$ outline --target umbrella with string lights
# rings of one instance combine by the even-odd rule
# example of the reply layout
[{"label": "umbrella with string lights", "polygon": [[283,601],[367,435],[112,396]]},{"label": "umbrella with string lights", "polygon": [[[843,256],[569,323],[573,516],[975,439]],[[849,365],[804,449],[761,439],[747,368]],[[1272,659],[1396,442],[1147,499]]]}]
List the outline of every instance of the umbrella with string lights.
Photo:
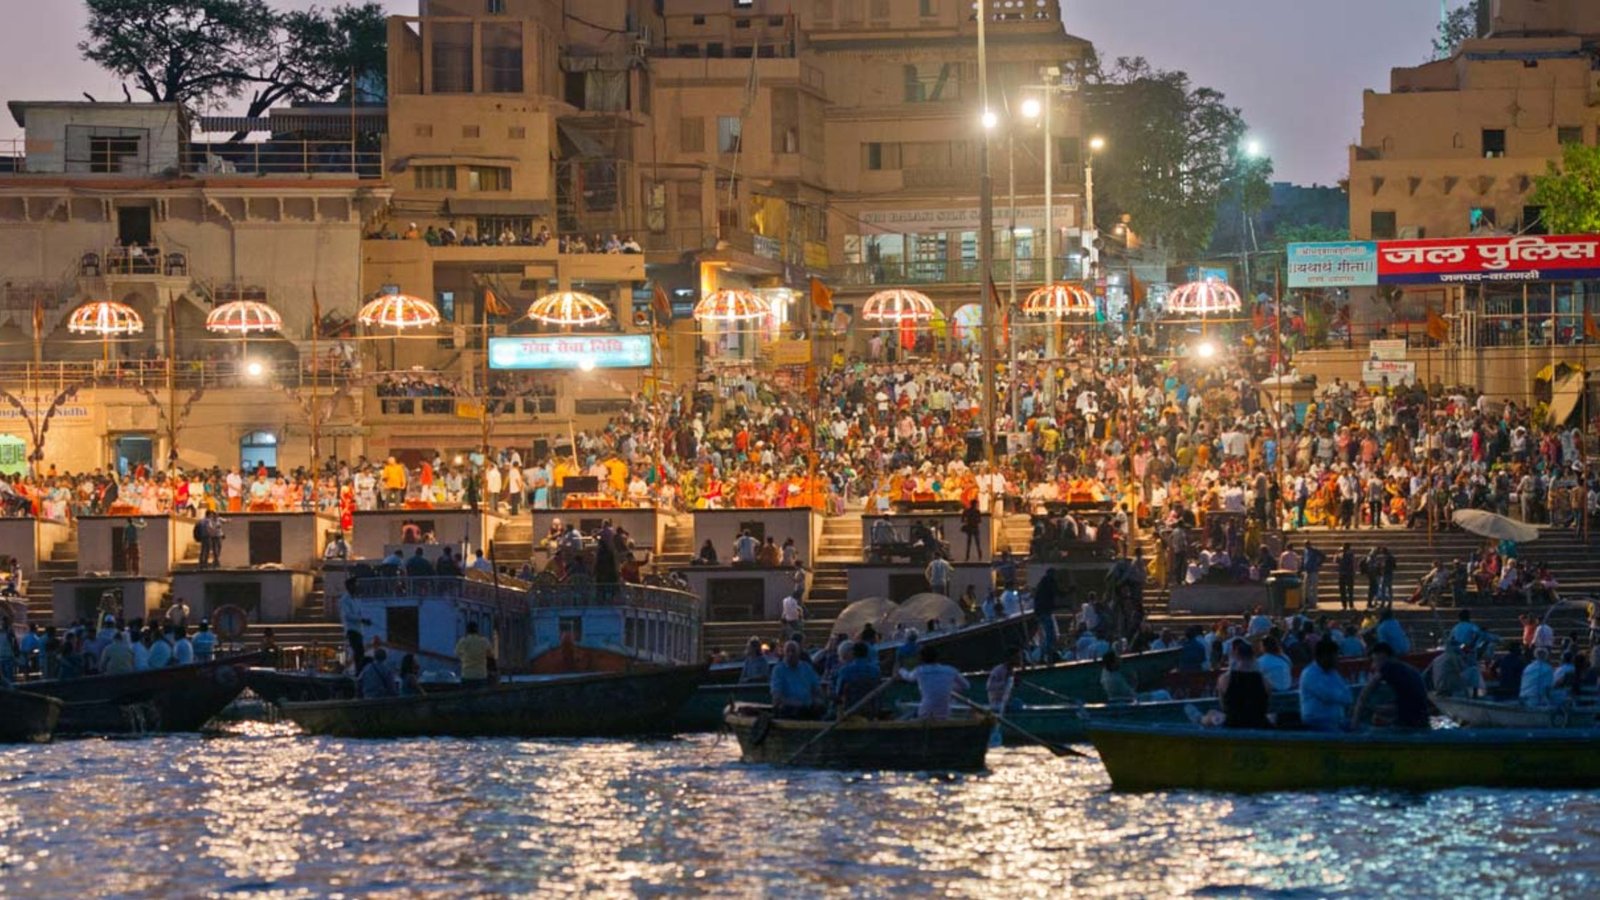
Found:
[{"label": "umbrella with string lights", "polygon": [[1026,297],[1022,305],[1022,313],[1033,316],[1065,317],[1070,316],[1092,316],[1095,312],[1095,302],[1093,296],[1081,286],[1068,282],[1061,282],[1037,288]]},{"label": "umbrella with string lights", "polygon": [[751,291],[738,289],[721,289],[707,295],[697,302],[692,313],[693,318],[698,321],[734,322],[759,319],[768,315],[772,308],[766,299]]},{"label": "umbrella with string lights", "polygon": [[205,319],[205,329],[213,333],[247,337],[252,333],[277,333],[282,331],[283,323],[281,315],[269,305],[258,301],[236,300],[223,303],[212,309]]},{"label": "umbrella with string lights", "polygon": [[861,315],[864,320],[877,322],[897,324],[909,322],[928,322],[936,316],[936,307],[926,295],[910,289],[891,289],[872,294],[864,304]]},{"label": "umbrella with string lights", "polygon": [[1172,290],[1166,301],[1166,311],[1173,314],[1206,316],[1226,312],[1237,312],[1243,307],[1241,297],[1232,287],[1217,279],[1207,279],[1184,284]]},{"label": "umbrella with string lights", "polygon": [[433,303],[423,298],[401,293],[383,293],[368,302],[358,312],[358,321],[365,326],[380,326],[402,331],[411,328],[421,328],[439,324],[442,315]]},{"label": "umbrella with string lights", "polygon": [[530,305],[526,314],[527,318],[548,324],[568,327],[598,324],[611,318],[611,311],[603,301],[590,294],[571,290],[555,292],[541,296]]},{"label": "umbrella with string lights", "polygon": [[109,360],[109,341],[112,336],[139,334],[145,329],[142,318],[131,306],[115,301],[91,301],[73,310],[68,319],[67,326],[70,333],[99,335],[102,340],[104,359]]}]

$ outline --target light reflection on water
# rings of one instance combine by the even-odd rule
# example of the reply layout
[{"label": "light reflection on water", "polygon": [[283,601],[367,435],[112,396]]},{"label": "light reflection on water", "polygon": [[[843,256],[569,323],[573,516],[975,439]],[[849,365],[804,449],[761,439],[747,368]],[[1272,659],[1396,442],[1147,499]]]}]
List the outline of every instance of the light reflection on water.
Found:
[{"label": "light reflection on water", "polygon": [[792,772],[738,765],[736,744],[710,737],[658,743],[422,740],[371,742],[299,737],[286,727],[245,724],[232,737],[83,742],[0,749],[0,892],[24,896],[461,896],[473,894],[755,896],[1059,896],[1063,888],[1094,895],[1304,896],[1597,894],[1600,883],[1600,792],[1523,793],[1463,790],[1426,795],[1359,792],[1243,798],[1215,795],[1113,795],[1098,763],[1030,750],[996,751],[988,774],[957,776]]}]

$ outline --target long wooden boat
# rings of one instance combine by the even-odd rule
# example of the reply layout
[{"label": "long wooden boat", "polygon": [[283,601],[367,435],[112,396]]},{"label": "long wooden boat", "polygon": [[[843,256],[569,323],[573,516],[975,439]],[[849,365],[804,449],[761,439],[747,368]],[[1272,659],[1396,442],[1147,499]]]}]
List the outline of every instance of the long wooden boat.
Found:
[{"label": "long wooden boat", "polygon": [[25,691],[9,689],[0,689],[0,743],[37,742],[49,741],[56,728],[63,706],[62,702],[52,697]]},{"label": "long wooden boat", "polygon": [[[1205,697],[1215,693],[1216,682],[1222,672],[1208,670],[1200,672],[1184,672],[1172,671],[1167,673],[1160,686],[1168,691],[1175,697],[1186,698]],[[1370,670],[1371,657],[1342,657],[1335,668],[1348,681],[1354,682],[1364,679]],[[1400,659],[1420,671],[1425,671],[1441,651],[1435,649],[1405,655]],[[1304,667],[1297,667],[1292,670],[1296,685]]]},{"label": "long wooden boat", "polygon": [[1208,728],[1191,725],[1139,725],[1091,721],[1090,737],[1117,791],[1201,790],[1245,793],[1363,787],[1428,790],[1466,786],[1543,788],[1600,786],[1600,768],[1591,764],[1600,746],[1600,729],[1380,730],[1349,733]]},{"label": "long wooden boat", "polygon": [[246,686],[263,700],[270,703],[344,699],[353,699],[356,692],[354,679],[347,675],[281,670],[264,667],[252,667],[245,670],[244,675]]},{"label": "long wooden boat", "polygon": [[99,675],[63,680],[45,680],[26,682],[24,690],[56,698],[64,703],[56,731],[57,735],[196,732],[237,697],[245,687],[244,670],[260,659],[260,654],[244,654],[201,663],[109,675]]},{"label": "long wooden boat", "polygon": [[[1087,703],[1103,702],[1107,699],[1100,685],[1101,662],[1096,659],[1055,663],[1022,670],[1022,682],[1040,687],[1042,691],[1019,687],[1016,696],[1023,702],[1058,700],[1062,697]],[[742,684],[706,684],[692,695],[678,717],[678,731],[700,732],[719,730],[725,723],[725,715],[731,703],[761,704],[770,701],[769,685],[765,681]],[[1121,672],[1137,689],[1144,690],[1157,686],[1165,674],[1177,663],[1178,650],[1172,649],[1123,656]],[[908,702],[917,700],[917,690],[913,684],[902,683],[889,688],[884,695],[884,703]],[[964,671],[964,677],[979,691],[989,675],[987,670]]]},{"label": "long wooden boat", "polygon": [[[1155,701],[1131,703],[1054,704],[1013,706],[1004,713],[1008,723],[1001,726],[1004,743],[1009,746],[1024,746],[1036,743],[1035,738],[1054,744],[1087,742],[1090,723],[1103,722],[1138,724],[1183,723],[1191,721],[1190,709],[1202,715],[1220,708],[1220,700],[1215,697],[1187,700]],[[1299,699],[1297,692],[1278,692],[1270,697],[1269,712],[1278,713],[1298,713]],[[915,703],[903,702],[896,707],[903,713],[914,713]],[[965,717],[973,714],[968,707],[952,711],[955,717]]]},{"label": "long wooden boat", "polygon": [[829,721],[808,721],[774,718],[768,706],[742,705],[727,713],[726,722],[738,739],[743,761],[750,763],[851,770],[974,771],[983,769],[993,723],[987,716],[940,720],[871,720],[856,717],[841,723],[819,740],[811,741],[833,723]]},{"label": "long wooden boat", "polygon": [[704,678],[705,666],[686,666],[633,672],[559,676],[472,689],[458,689],[417,696],[279,704],[282,714],[310,733],[365,738],[424,736],[600,737],[665,735],[673,733],[676,713]]},{"label": "long wooden boat", "polygon": [[[917,647],[937,647],[941,662],[965,670],[991,667],[1002,661],[1011,648],[1028,645],[1033,621],[1032,613],[1024,613],[991,622],[984,622],[949,631],[928,633],[919,638]],[[737,684],[743,663],[729,662],[713,665],[707,684]],[[878,644],[879,661],[886,674],[892,672],[903,644],[885,639]]]},{"label": "long wooden boat", "polygon": [[1600,707],[1592,704],[1565,706],[1527,707],[1515,701],[1499,701],[1450,697],[1434,694],[1431,699],[1440,712],[1463,726],[1482,728],[1504,728],[1527,729],[1550,728],[1600,728]]}]

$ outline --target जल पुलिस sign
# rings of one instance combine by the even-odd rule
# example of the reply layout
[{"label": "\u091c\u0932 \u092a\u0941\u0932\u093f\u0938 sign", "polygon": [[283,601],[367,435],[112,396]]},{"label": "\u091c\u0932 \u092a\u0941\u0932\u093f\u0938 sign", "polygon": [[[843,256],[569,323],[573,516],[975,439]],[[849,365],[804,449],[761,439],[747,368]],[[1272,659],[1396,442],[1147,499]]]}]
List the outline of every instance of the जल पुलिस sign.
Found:
[{"label": "\u091c\u0932 \u092a\u0941\u0932\u093f\u0938 sign", "polygon": [[558,370],[650,367],[653,360],[653,345],[650,335],[563,335],[559,336],[504,337],[490,338],[489,358],[490,368],[506,370]]},{"label": "\u091c\u0932 \u092a\u0941\u0932\u093f\u0938 sign", "polygon": [[1292,289],[1408,284],[1474,284],[1500,282],[1574,281],[1600,278],[1600,235],[1527,235],[1372,242],[1346,242],[1291,244],[1288,249],[1288,286]]}]

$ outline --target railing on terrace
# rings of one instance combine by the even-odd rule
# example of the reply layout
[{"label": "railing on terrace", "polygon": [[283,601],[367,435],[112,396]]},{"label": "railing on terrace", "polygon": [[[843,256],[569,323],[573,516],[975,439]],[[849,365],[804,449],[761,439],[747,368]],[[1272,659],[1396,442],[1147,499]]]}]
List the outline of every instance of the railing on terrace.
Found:
[{"label": "railing on terrace", "polygon": [[79,259],[79,275],[85,277],[114,276],[144,276],[187,277],[189,273],[188,257],[184,252],[167,251],[158,246],[111,246],[87,251]]},{"label": "railing on terrace", "polygon": [[[378,395],[379,414],[390,417],[456,417],[458,404],[464,403],[476,408],[477,399],[454,396],[432,396],[400,397]],[[556,411],[556,398],[552,395],[535,397],[495,398],[488,403],[488,411],[494,415],[553,415]]]},{"label": "railing on terrace", "polygon": [[692,593],[660,586],[633,584],[598,585],[591,582],[572,584],[538,582],[530,586],[515,579],[502,577],[499,583],[467,577],[375,574],[351,579],[345,584],[353,596],[360,599],[378,599],[404,597],[457,600],[502,608],[516,608],[520,603],[532,608],[581,608],[625,605],[695,617],[699,616],[700,600]]},{"label": "railing on terrace", "polygon": [[[853,286],[915,284],[978,284],[982,279],[980,266],[976,260],[951,260],[947,259],[915,260],[895,259],[875,262],[849,263],[832,267],[829,271],[831,281],[836,285]],[[997,259],[992,262],[993,279],[1001,290],[1007,289],[1014,267],[1019,284],[1034,286],[1045,277],[1045,259],[1040,257],[1012,259]],[[1077,257],[1062,256],[1054,267],[1054,278],[1070,279],[1079,277],[1081,263]]]},{"label": "railing on terrace", "polygon": [[[305,388],[340,384],[359,375],[359,368],[330,365],[325,359],[320,368],[307,359],[300,362],[265,360],[250,363],[235,361],[179,360],[170,377],[179,389],[258,386],[284,386]],[[165,388],[169,383],[169,365],[166,359],[151,360],[46,362],[36,367],[30,363],[0,363],[0,384],[12,389],[36,386],[39,391],[54,393],[90,380],[114,379],[148,389]],[[253,371],[250,365],[260,365],[259,371]]]},{"label": "railing on terrace", "polygon": [[348,178],[375,179],[383,177],[382,151],[352,140],[281,140],[226,142],[192,142],[183,144],[176,163],[150,160],[147,154],[65,159],[51,153],[47,167],[40,155],[27,155],[25,138],[0,141],[0,158],[5,160],[0,173],[150,177],[177,175],[208,176],[341,175]]}]

